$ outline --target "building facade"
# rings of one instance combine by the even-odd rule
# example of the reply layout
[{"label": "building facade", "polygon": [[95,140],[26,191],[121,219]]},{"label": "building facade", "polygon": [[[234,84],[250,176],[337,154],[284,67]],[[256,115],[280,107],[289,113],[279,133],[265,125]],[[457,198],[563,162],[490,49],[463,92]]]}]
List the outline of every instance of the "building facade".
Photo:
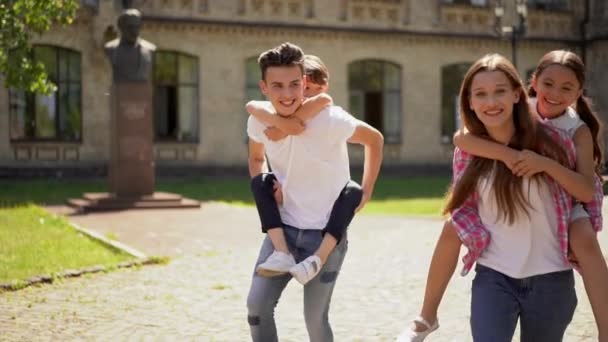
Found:
[{"label": "building facade", "polygon": [[[450,165],[453,148],[451,137],[458,125],[456,106],[460,81],[471,63],[486,53],[496,52],[512,58],[511,40],[496,35],[495,0],[145,0],[82,0],[76,22],[68,27],[55,29],[34,40],[36,58],[44,62],[59,90],[48,97],[0,87],[0,169],[74,168],[104,167],[109,159],[111,69],[102,45],[117,36],[116,19],[125,6],[137,7],[143,14],[141,37],[157,45],[154,69],[154,90],[155,156],[158,167],[244,167],[247,162],[244,104],[250,99],[262,98],[258,88],[259,74],[256,59],[260,52],[286,41],[300,45],[306,53],[320,56],[330,69],[330,92],[337,104],[381,130],[385,136],[385,165]],[[608,5],[602,0],[528,0],[526,35],[516,43],[517,65],[522,77],[527,77],[542,55],[553,49],[569,49],[584,57],[588,70],[587,94],[594,99],[604,121],[608,120],[608,100],[601,88],[608,80]],[[516,21],[515,0],[504,0],[503,25]],[[355,146],[351,152],[352,164],[361,164],[363,151]]]}]

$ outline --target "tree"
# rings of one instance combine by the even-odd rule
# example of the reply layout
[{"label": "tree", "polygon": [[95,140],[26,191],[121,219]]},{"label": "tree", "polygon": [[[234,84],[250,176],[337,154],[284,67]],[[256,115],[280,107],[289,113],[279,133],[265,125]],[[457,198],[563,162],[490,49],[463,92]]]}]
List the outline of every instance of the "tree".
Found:
[{"label": "tree", "polygon": [[72,23],[79,5],[79,0],[0,0],[0,72],[5,76],[5,85],[9,87],[27,90],[27,91],[47,94],[57,89],[49,80],[43,64],[34,60],[30,41],[33,35],[40,35],[47,31],[54,25],[68,25]]}]

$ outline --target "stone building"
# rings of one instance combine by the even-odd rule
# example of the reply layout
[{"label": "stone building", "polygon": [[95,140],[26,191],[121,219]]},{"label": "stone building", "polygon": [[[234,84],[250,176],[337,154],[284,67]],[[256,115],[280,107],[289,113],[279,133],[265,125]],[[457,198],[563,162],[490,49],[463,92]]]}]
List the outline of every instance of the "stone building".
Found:
[{"label": "stone building", "polygon": [[[460,80],[471,62],[489,52],[497,52],[512,58],[511,39],[496,35],[495,0],[133,0],[82,0],[76,23],[66,28],[57,28],[35,39],[35,53],[47,66],[59,90],[48,97],[4,88],[0,95],[0,170],[103,169],[109,158],[110,128],[109,91],[112,71],[103,51],[103,44],[117,35],[116,18],[126,5],[140,9],[145,20],[141,36],[158,47],[154,68],[155,152],[157,166],[170,168],[245,167],[247,158],[244,105],[248,99],[261,98],[258,88],[259,72],[255,61],[260,52],[286,41],[298,44],[308,53],[321,56],[331,71],[330,91],[336,103],[380,129],[385,135],[385,165],[449,165],[452,151],[451,136],[457,125],[455,106]],[[584,57],[589,73],[588,94],[592,96],[605,120],[608,115],[608,97],[603,94],[601,86],[608,83],[608,3],[603,0],[527,0],[526,36],[516,42],[518,68],[522,76],[528,75],[543,54],[552,49],[571,49]],[[515,0],[504,0],[504,26],[516,22]],[[352,148],[352,163],[356,165],[362,161],[362,149]]]}]

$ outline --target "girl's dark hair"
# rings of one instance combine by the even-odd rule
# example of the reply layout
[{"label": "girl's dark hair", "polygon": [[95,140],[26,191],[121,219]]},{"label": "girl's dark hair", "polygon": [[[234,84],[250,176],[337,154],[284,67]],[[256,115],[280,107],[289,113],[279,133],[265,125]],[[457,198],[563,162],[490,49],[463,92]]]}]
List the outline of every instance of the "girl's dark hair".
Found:
[{"label": "girl's dark hair", "polygon": [[262,76],[262,80],[265,80],[266,70],[270,67],[279,67],[283,66],[285,67],[298,66],[304,75],[304,70],[303,66],[304,62],[304,54],[301,48],[291,43],[287,42],[264,52],[259,56],[258,61]]},{"label": "girl's dark hair", "polygon": [[[599,175],[603,166],[602,133],[603,125],[596,112],[593,111],[591,100],[587,96],[582,95],[578,98],[576,104],[576,111],[580,117],[590,129],[593,139],[593,155],[596,171]],[[585,67],[581,59],[575,53],[564,50],[555,50],[548,53],[542,57],[532,76],[532,78],[537,80],[545,69],[552,65],[560,65],[573,71],[582,89],[584,90],[585,80]],[[536,92],[530,85],[529,90],[530,96],[536,96]]]}]

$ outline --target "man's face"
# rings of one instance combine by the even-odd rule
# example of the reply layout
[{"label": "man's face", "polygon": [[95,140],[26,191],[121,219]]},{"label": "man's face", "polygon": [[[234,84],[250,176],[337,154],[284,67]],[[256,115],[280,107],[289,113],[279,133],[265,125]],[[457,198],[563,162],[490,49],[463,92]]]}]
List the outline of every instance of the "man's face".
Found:
[{"label": "man's face", "polygon": [[307,81],[304,91],[304,96],[307,98],[315,96],[328,91],[328,84],[323,84],[323,85],[309,81]]},{"label": "man's face", "polygon": [[141,24],[139,20],[140,19],[127,17],[121,24],[119,28],[121,32],[121,38],[130,43],[135,43],[139,35]]},{"label": "man's face", "polygon": [[304,89],[306,85],[306,81],[299,66],[278,66],[276,67],[269,67],[266,71],[265,80],[261,80],[259,84],[262,92],[273,105],[278,114],[285,116],[293,114],[299,107],[302,103],[304,98]]}]

